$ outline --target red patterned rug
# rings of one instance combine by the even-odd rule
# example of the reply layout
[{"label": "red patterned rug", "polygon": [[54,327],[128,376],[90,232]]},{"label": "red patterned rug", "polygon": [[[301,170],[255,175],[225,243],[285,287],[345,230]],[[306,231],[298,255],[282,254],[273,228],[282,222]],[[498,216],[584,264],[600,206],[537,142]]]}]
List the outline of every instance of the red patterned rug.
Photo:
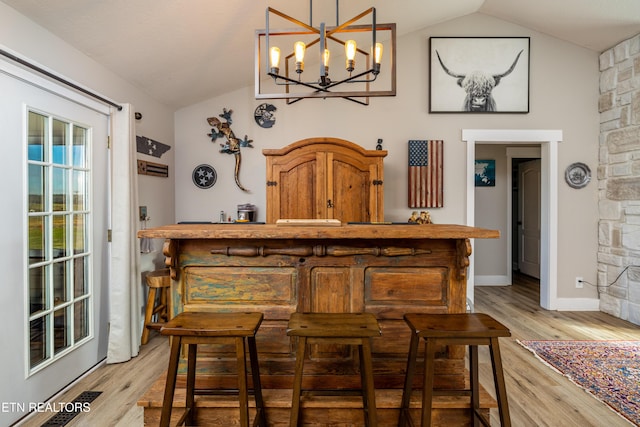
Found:
[{"label": "red patterned rug", "polygon": [[521,345],[534,353],[539,359],[606,404],[629,421],[640,426],[640,341],[557,341],[553,340],[541,341],[518,340]]}]

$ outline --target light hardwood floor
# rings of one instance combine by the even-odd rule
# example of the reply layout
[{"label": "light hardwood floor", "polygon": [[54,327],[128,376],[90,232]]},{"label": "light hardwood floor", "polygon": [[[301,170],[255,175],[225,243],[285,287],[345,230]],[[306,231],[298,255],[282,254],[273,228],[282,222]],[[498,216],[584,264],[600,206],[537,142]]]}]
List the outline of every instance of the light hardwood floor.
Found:
[{"label": "light hardwood floor", "polygon": [[[535,280],[514,276],[518,278],[512,287],[476,287],[475,311],[490,314],[510,328],[513,337],[500,340],[512,423],[514,427],[625,426],[631,425],[603,404],[559,374],[547,367],[517,343],[517,339],[603,339],[640,340],[640,327],[599,312],[559,312],[542,310],[539,305],[539,286]],[[136,406],[137,400],[166,368],[168,361],[168,345],[164,338],[154,333],[148,345],[143,346],[139,356],[124,364],[102,366],[80,381],[56,400],[62,402],[71,401],[82,391],[95,390],[104,392],[91,405],[91,411],[77,416],[68,426],[112,427],[131,427],[144,425],[142,408]],[[481,381],[492,394],[491,368],[488,362],[488,352],[481,349]],[[52,414],[40,414],[23,422],[23,426],[41,426]],[[492,409],[492,425],[499,425],[497,414]]]}]

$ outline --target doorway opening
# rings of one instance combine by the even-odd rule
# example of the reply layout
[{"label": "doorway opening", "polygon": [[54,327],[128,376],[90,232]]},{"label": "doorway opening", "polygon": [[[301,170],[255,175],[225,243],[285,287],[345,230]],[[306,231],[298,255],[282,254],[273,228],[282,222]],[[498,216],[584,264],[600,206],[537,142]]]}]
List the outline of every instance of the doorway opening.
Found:
[{"label": "doorway opening", "polygon": [[[496,129],[462,129],[462,140],[467,142],[466,181],[467,196],[466,213],[466,225],[473,226],[475,222],[475,154],[476,144],[499,144],[525,148],[540,145],[540,293],[540,304],[542,308],[552,310],[557,308],[557,267],[558,193],[558,144],[562,139],[562,130],[518,130]],[[467,286],[467,297],[472,303],[474,296],[474,253],[470,257],[470,265]],[[508,274],[511,275],[511,250],[506,250],[505,256],[508,260]],[[507,235],[511,234],[510,227],[507,227]]]},{"label": "doorway opening", "polygon": [[[514,274],[524,275],[540,280],[540,168],[541,162],[539,158],[524,158],[516,157],[511,159],[511,164],[510,168],[512,181],[511,190],[511,236],[512,270]],[[512,283],[516,282],[515,278]]]}]

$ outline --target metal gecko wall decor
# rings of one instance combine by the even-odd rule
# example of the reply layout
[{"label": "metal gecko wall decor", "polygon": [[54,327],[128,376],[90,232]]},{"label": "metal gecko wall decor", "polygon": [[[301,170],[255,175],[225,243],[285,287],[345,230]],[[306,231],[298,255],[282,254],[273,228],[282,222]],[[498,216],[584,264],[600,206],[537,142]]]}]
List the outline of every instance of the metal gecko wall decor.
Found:
[{"label": "metal gecko wall decor", "polygon": [[250,191],[243,187],[240,181],[239,176],[241,161],[241,147],[245,147],[254,148],[251,144],[254,141],[249,139],[246,134],[242,140],[237,138],[231,128],[232,120],[231,115],[234,110],[223,108],[223,113],[218,115],[226,121],[224,123],[216,117],[207,118],[207,122],[212,127],[211,131],[208,135],[214,143],[220,137],[226,138],[226,142],[220,145],[222,148],[220,152],[234,155],[235,161],[234,177],[237,187],[246,192]]}]

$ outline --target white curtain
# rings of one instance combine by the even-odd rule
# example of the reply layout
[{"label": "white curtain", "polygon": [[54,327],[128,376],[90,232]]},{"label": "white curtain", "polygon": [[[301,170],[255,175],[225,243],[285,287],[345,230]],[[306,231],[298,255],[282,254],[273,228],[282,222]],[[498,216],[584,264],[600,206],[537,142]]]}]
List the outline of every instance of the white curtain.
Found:
[{"label": "white curtain", "polygon": [[136,214],[138,203],[137,161],[135,131],[134,109],[130,104],[124,104],[121,111],[113,110],[111,124],[111,198],[112,202],[111,215],[112,238],[110,260],[109,299],[109,333],[107,357],[107,363],[117,363],[127,361],[138,354],[140,346],[142,294],[138,240],[136,236],[139,219]]}]

